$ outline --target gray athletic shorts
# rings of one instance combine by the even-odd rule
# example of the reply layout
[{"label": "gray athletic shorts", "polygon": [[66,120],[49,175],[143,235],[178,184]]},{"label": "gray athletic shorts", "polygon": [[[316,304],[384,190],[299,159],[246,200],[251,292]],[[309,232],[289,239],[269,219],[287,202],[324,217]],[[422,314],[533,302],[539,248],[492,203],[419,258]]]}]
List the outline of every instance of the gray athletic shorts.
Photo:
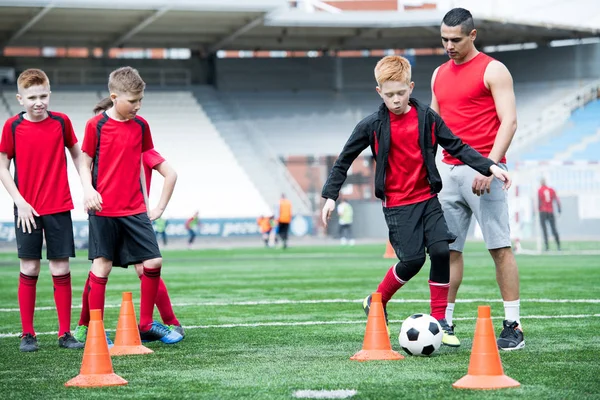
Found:
[{"label": "gray athletic shorts", "polygon": [[[511,247],[507,191],[502,190],[502,182],[494,178],[491,184],[491,192],[477,197],[472,191],[472,183],[478,172],[465,165],[456,166],[441,163],[439,168],[443,184],[443,188],[438,197],[442,206],[449,230],[457,236],[456,242],[450,244],[450,250],[462,252],[470,225],[472,215],[474,215],[481,228],[486,245],[488,249]],[[503,169],[507,169],[505,164],[499,164]]]}]

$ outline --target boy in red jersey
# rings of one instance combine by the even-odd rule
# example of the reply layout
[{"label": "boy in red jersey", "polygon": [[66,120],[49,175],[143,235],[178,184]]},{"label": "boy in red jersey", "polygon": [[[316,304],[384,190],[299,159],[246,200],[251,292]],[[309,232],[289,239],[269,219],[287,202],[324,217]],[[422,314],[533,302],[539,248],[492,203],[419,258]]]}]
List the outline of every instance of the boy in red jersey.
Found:
[{"label": "boy in red jersey", "polygon": [[[450,60],[435,70],[431,79],[432,97],[431,106],[445,121],[448,126],[459,138],[482,154],[506,169],[505,155],[515,133],[517,124],[515,98],[511,74],[502,63],[477,50],[474,44],[477,34],[471,13],[463,8],[454,8],[446,14],[441,25],[442,42]],[[517,264],[511,246],[507,193],[503,192],[499,182],[476,172],[465,166],[460,161],[445,152],[441,171],[444,188],[440,194],[440,199],[450,230],[457,235],[457,239],[450,247],[451,280],[446,318],[451,327],[456,296],[463,277],[464,263],[462,252],[473,214],[480,225],[486,245],[495,263],[497,280],[504,303],[505,317],[502,331],[497,339],[498,348],[505,350],[513,350],[523,348],[525,344],[520,323],[519,277]],[[455,335],[455,345],[461,345]]]},{"label": "boy in red jersey", "polygon": [[[15,203],[15,225],[20,271],[18,294],[22,330],[20,350],[26,352],[39,350],[33,324],[36,295],[36,286],[39,274],[43,240],[45,236],[47,248],[47,256],[54,284],[54,295],[59,322],[59,346],[65,348],[82,348],[83,344],[75,340],[70,332],[72,292],[69,257],[75,257],[73,231],[70,211],[73,207],[67,175],[67,167],[64,148],[68,149],[75,166],[79,170],[80,152],[70,119],[64,114],[48,110],[50,95],[50,84],[47,75],[39,69],[27,69],[19,76],[17,83],[18,89],[17,100],[26,110],[5,121],[0,144],[0,179]],[[15,164],[14,181],[10,174],[9,168],[11,158]]]},{"label": "boy in red jersey", "polygon": [[88,309],[101,309],[103,314],[107,280],[113,265],[123,266],[143,263],[139,328],[142,340],[147,341],[159,340],[166,344],[175,343],[183,339],[181,335],[153,319],[153,310],[160,282],[162,259],[151,223],[147,213],[147,197],[142,157],[143,153],[154,148],[148,123],[138,115],[146,85],[136,70],[130,67],[122,67],[110,73],[108,87],[113,107],[89,120],[87,124],[82,148],[83,152],[81,174],[84,191],[84,203],[89,215],[89,259],[93,261],[89,276]]},{"label": "boy in red jersey", "polygon": [[[322,211],[322,222],[326,225],[352,162],[369,146],[376,160],[375,183],[375,195],[383,201],[383,211],[389,231],[389,239],[400,261],[390,268],[377,290],[381,295],[385,311],[387,303],[398,290],[420,271],[424,263],[427,249],[431,262],[429,283],[431,299],[431,315],[439,321],[444,331],[444,337],[448,335],[449,327],[444,318],[449,285],[449,244],[457,237],[448,230],[437,195],[441,188],[441,180],[435,164],[435,156],[438,143],[451,153],[481,173],[494,176],[504,182],[505,189],[509,187],[511,182],[508,174],[488,159],[483,157],[451,133],[441,118],[426,105],[410,97],[415,83],[411,81],[411,66],[405,58],[398,56],[387,56],[380,60],[375,68],[375,77],[378,85],[376,89],[383,102],[378,111],[359,122],[335,163],[322,191],[322,197],[327,199]],[[366,296],[363,307],[368,316],[371,296]]]},{"label": "boy in red jersey", "polygon": [[[152,209],[149,213],[150,220],[153,221],[161,217],[173,193],[177,177],[177,173],[155,149],[144,152],[142,156],[144,172],[146,183],[146,190],[149,195],[150,190],[152,173],[153,169],[157,171],[164,177],[164,183],[159,202],[156,208]],[[174,313],[169,295],[165,284],[161,276],[155,303],[164,324],[173,330],[184,336],[184,332],[183,328],[177,319]],[[74,333],[75,338],[80,341],[85,342],[87,335],[87,329],[90,317],[89,310],[89,274],[82,296],[82,307],[79,324]],[[114,105],[110,98],[105,98],[96,105],[93,111],[96,115],[109,109]],[[135,269],[140,279],[143,279],[143,264],[135,264]],[[113,264],[119,264],[118,260],[113,260]]]},{"label": "boy in red jersey", "polygon": [[549,251],[549,245],[548,241],[547,228],[546,224],[548,223],[556,242],[557,250],[561,250],[559,235],[555,223],[554,206],[554,202],[556,203],[558,215],[561,213],[561,203],[554,189],[546,185],[546,180],[542,178],[540,182],[540,187],[538,191],[538,207],[540,220],[545,246],[545,250]]}]

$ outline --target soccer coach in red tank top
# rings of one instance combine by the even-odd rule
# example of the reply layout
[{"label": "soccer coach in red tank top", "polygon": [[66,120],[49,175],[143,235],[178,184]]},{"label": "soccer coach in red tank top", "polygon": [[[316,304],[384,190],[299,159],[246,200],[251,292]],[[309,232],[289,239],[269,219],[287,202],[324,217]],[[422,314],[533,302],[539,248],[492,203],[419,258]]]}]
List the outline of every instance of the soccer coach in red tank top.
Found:
[{"label": "soccer coach in red tank top", "polygon": [[[474,44],[477,34],[471,13],[464,8],[454,8],[445,15],[441,25],[441,40],[450,60],[436,69],[432,77],[432,109],[439,113],[453,133],[479,152],[505,168],[505,156],[517,128],[515,98],[511,74],[502,63],[477,50]],[[473,214],[481,227],[486,245],[495,263],[497,280],[504,303],[505,315],[502,331],[498,339],[498,348],[505,350],[513,350],[523,348],[525,344],[520,324],[519,280],[517,265],[511,246],[507,195],[502,189],[502,182],[491,177],[484,177],[444,151],[443,166],[440,170],[444,186],[440,194],[440,199],[449,228],[458,238],[450,247],[450,287],[446,319],[451,326],[456,295],[462,279],[464,265],[462,251]]]}]

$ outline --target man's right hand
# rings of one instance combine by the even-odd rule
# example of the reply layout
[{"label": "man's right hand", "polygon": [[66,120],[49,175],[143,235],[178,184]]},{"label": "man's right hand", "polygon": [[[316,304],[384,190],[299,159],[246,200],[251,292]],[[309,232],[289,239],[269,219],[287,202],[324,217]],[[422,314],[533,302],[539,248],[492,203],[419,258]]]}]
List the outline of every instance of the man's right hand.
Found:
[{"label": "man's right hand", "polygon": [[92,187],[91,187],[84,190],[84,206],[86,211],[90,210],[97,211],[102,211],[102,198],[100,194]]},{"label": "man's right hand", "polygon": [[16,203],[18,212],[17,221],[17,229],[22,228],[23,233],[27,233],[31,234],[33,230],[37,228],[34,217],[39,215],[33,208],[30,204],[23,200],[24,201],[17,204]]},{"label": "man's right hand", "polygon": [[322,210],[322,221],[325,227],[327,227],[331,214],[335,208],[335,200],[331,199],[327,199],[324,206]]}]

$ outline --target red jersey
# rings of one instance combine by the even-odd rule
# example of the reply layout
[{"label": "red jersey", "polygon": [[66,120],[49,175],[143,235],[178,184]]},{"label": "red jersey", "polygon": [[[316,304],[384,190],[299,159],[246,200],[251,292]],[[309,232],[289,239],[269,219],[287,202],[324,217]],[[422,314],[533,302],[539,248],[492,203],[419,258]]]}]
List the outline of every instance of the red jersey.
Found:
[{"label": "red jersey", "polygon": [[553,213],[553,202],[556,201],[559,213],[560,211],[560,202],[558,197],[556,194],[555,190],[545,185],[540,187],[538,191],[539,211],[544,212]]},{"label": "red jersey", "polygon": [[94,188],[99,192],[103,199],[102,211],[94,213],[99,216],[116,217],[134,215],[147,211],[145,204],[141,187],[140,173],[142,153],[152,149],[153,143],[148,123],[142,118],[137,116],[133,119],[125,121],[118,121],[111,118],[104,112],[90,119],[87,123],[82,147],[82,151],[93,159],[92,179]]},{"label": "red jersey", "polygon": [[69,211],[74,208],[69,187],[65,149],[74,146],[77,142],[70,119],[64,114],[56,112],[48,112],[48,117],[41,121],[34,122],[24,119],[25,111],[5,121],[0,142],[0,152],[5,153],[9,159],[13,159],[15,164],[14,180],[23,198],[41,215],[47,215]]},{"label": "red jersey", "polygon": [[152,172],[154,168],[165,161],[165,160],[156,150],[152,149],[147,151],[143,153],[143,161],[145,177],[146,181],[147,193],[149,196],[150,191]]},{"label": "red jersey", "polygon": [[[485,157],[489,156],[495,141],[500,125],[500,121],[497,114],[495,103],[490,90],[485,86],[484,74],[489,63],[495,60],[482,52],[466,63],[458,65],[451,59],[439,67],[434,83],[433,90],[439,106],[440,115],[452,132]],[[454,165],[463,164],[459,160],[451,156],[445,149],[443,162]],[[505,163],[507,159],[503,158],[500,162]]]},{"label": "red jersey", "polygon": [[409,112],[401,115],[395,115],[389,111],[391,137],[385,181],[385,207],[392,207],[403,206],[418,203],[434,197],[427,179],[423,156],[419,142],[419,131],[418,116],[415,106]]}]

